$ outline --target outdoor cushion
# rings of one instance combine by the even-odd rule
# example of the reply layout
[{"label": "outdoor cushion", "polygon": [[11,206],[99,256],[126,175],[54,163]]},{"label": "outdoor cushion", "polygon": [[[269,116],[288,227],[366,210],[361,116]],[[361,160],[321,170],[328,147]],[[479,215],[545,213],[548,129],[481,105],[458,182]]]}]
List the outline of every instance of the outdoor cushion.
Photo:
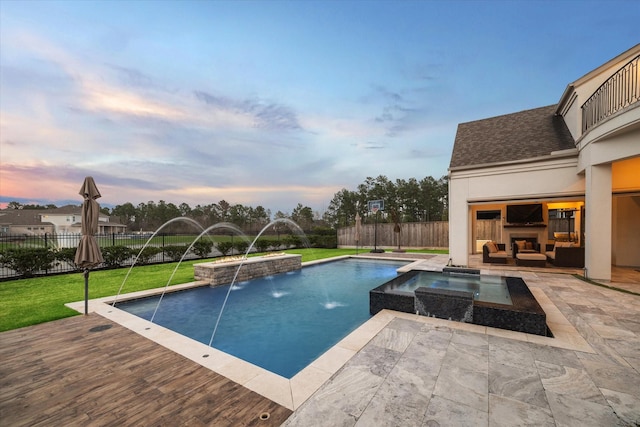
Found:
[{"label": "outdoor cushion", "polygon": [[525,245],[525,249],[528,250],[533,250],[533,242],[527,241]]},{"label": "outdoor cushion", "polygon": [[495,242],[490,241],[492,242],[487,242],[486,244],[489,251],[489,254],[498,252],[498,249],[495,243]]},{"label": "outdoor cushion", "polygon": [[526,249],[526,245],[527,241],[525,240],[516,240],[515,243],[517,244],[518,250],[522,250]]},{"label": "outdoor cushion", "polygon": [[492,258],[507,258],[507,253],[504,251],[498,251],[500,252],[489,253],[489,257]]},{"label": "outdoor cushion", "polygon": [[538,253],[518,253],[517,256],[518,259],[529,260],[546,260],[546,256],[544,254]]}]

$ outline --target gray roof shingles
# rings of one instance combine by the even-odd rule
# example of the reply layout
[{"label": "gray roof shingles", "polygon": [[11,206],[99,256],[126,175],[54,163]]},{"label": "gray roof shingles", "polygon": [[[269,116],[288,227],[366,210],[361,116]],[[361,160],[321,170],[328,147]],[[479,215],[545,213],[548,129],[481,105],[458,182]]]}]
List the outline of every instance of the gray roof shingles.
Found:
[{"label": "gray roof shingles", "polygon": [[450,168],[469,167],[529,159],[549,155],[554,151],[575,148],[575,143],[562,117],[555,115],[556,105],[543,107],[490,118],[476,121],[459,124],[456,136],[450,164]]}]

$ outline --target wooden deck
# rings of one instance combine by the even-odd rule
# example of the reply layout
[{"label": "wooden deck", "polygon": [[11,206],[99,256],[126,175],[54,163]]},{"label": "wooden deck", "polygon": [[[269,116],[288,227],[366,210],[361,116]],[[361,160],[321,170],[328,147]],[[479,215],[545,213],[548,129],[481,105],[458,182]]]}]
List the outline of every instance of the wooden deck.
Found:
[{"label": "wooden deck", "polygon": [[[165,426],[278,426],[288,418],[291,411],[131,331],[100,316],[79,316],[6,332],[0,333],[0,424],[8,426],[152,425]],[[264,414],[269,414],[268,420],[263,420]]]}]

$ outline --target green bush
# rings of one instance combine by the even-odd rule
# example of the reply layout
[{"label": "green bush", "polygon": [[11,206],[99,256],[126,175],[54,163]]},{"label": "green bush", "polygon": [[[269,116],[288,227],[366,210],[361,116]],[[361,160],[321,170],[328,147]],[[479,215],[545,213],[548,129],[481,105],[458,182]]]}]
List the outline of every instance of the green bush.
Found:
[{"label": "green bush", "polygon": [[319,248],[327,248],[331,249],[333,248],[337,248],[337,239],[335,235],[310,235],[307,236],[310,247]]},{"label": "green bush", "polygon": [[105,265],[110,268],[116,268],[124,265],[124,264],[133,254],[133,250],[126,246],[122,246],[118,245],[116,246],[109,246],[101,249],[104,260]]},{"label": "green bush", "polygon": [[282,244],[279,239],[265,239],[269,245],[268,248],[274,251],[279,250]]},{"label": "green bush", "polygon": [[233,247],[234,245],[229,241],[223,241],[217,243],[217,250],[222,253],[223,256],[227,256]]},{"label": "green bush", "polygon": [[260,238],[255,242],[254,246],[258,253],[259,252],[266,252],[271,245],[271,240],[264,238]]},{"label": "green bush", "polygon": [[300,246],[302,242],[301,238],[296,235],[288,235],[283,238],[283,243],[286,247],[287,248],[297,248]]},{"label": "green bush", "polygon": [[335,236],[336,234],[336,230],[330,227],[314,227],[312,231],[313,236],[314,235],[329,236]]},{"label": "green bush", "polygon": [[144,265],[149,264],[154,257],[163,250],[159,248],[154,246],[148,246],[138,255],[137,262],[138,265]]},{"label": "green bush", "polygon": [[168,245],[163,248],[164,254],[172,261],[179,261],[188,249],[188,245]]},{"label": "green bush", "polygon": [[75,264],[76,247],[71,247],[69,248],[61,248],[56,251],[55,256],[56,260],[67,263],[70,266],[77,270],[78,270]]},{"label": "green bush", "polygon": [[237,250],[240,255],[245,255],[249,246],[249,243],[243,240],[239,240],[241,241],[236,241],[233,246]]},{"label": "green bush", "polygon": [[337,239],[335,235],[336,234],[332,235],[327,235],[317,236],[316,245],[316,247],[322,248],[333,249],[337,248]]},{"label": "green bush", "polygon": [[22,277],[31,277],[36,273],[40,271],[45,271],[51,269],[56,261],[56,253],[47,248],[8,248],[0,252],[0,266],[13,270]]},{"label": "green bush", "polygon": [[201,258],[207,258],[209,255],[213,247],[213,241],[206,239],[207,240],[201,239],[195,242],[194,241],[192,248],[192,252]]}]

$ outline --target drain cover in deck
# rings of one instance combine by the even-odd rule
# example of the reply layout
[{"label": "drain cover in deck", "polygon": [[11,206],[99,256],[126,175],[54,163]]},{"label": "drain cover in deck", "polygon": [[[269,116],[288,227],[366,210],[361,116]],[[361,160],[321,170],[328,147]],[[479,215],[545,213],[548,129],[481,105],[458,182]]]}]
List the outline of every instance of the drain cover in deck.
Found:
[{"label": "drain cover in deck", "polygon": [[113,326],[109,324],[104,324],[106,325],[102,325],[96,326],[90,329],[89,332],[99,332],[107,330],[111,328]]}]

